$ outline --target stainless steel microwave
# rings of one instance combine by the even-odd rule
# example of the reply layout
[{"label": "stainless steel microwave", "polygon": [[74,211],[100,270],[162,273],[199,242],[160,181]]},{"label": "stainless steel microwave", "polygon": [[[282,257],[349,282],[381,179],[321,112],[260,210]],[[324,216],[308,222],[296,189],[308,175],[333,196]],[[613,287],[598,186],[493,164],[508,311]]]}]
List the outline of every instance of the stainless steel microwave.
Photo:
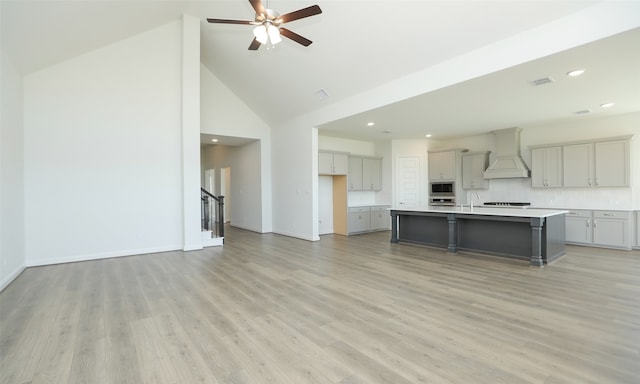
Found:
[{"label": "stainless steel microwave", "polygon": [[454,196],[455,186],[455,182],[430,182],[430,196]]}]

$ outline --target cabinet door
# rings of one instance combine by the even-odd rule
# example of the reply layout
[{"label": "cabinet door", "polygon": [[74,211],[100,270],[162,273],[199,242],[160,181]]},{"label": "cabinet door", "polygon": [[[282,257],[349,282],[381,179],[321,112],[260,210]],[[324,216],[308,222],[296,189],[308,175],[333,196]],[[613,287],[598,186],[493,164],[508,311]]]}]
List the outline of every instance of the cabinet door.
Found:
[{"label": "cabinet door", "polygon": [[547,187],[562,187],[562,176],[563,172],[562,167],[562,147],[552,147],[546,149],[545,158],[546,165],[545,170]]},{"label": "cabinet door", "polygon": [[594,147],[595,157],[595,176],[594,185],[600,187],[622,187],[629,186],[630,178],[630,146],[629,141],[617,141],[596,143]]},{"label": "cabinet door", "polygon": [[626,247],[627,241],[625,234],[626,229],[624,220],[616,219],[612,219],[594,218],[594,244],[617,247]]},{"label": "cabinet door", "polygon": [[381,167],[382,163],[381,159],[373,159],[364,158],[362,161],[362,190],[378,190],[382,189],[382,174]]},{"label": "cabinet door", "polygon": [[577,145],[569,145],[563,147],[563,187],[590,187],[594,185],[593,158],[593,144],[579,144]]},{"label": "cabinet door", "polygon": [[635,245],[636,247],[640,247],[640,211],[636,211],[635,214],[636,215],[635,222],[636,233],[635,238]]},{"label": "cabinet door", "polygon": [[546,187],[545,182],[546,178],[545,171],[545,152],[546,148],[536,148],[532,150],[532,162],[531,177],[532,187],[539,188]]},{"label": "cabinet door", "polygon": [[370,216],[371,223],[370,230],[388,230],[390,227],[390,214],[387,207],[371,207]]},{"label": "cabinet door", "polygon": [[319,152],[318,155],[318,168],[319,174],[324,175],[332,174],[333,168],[333,154],[329,153]]},{"label": "cabinet door", "polygon": [[456,176],[456,151],[449,151],[447,152],[441,152],[431,153],[428,155],[429,165],[429,180],[455,180]]},{"label": "cabinet door", "polygon": [[363,189],[363,159],[356,157],[348,157],[348,191],[357,191]]},{"label": "cabinet door", "polygon": [[349,208],[349,233],[353,233],[362,232],[370,230],[370,214],[369,207],[361,207],[357,208]]},{"label": "cabinet door", "polygon": [[340,175],[347,175],[348,161],[348,156],[345,154],[333,154],[333,174]]},{"label": "cabinet door", "polygon": [[566,236],[566,242],[571,243],[591,244],[593,241],[593,235],[591,213],[590,211],[571,211],[565,216]]},{"label": "cabinet door", "polygon": [[484,172],[486,169],[488,162],[488,158],[487,154],[471,154],[471,155],[462,155],[462,185],[464,189],[484,189],[488,188],[488,181],[484,179]]},{"label": "cabinet door", "polygon": [[611,211],[594,211],[593,228],[593,244],[600,245],[623,248],[630,248],[631,244],[629,225],[630,225],[629,215],[627,212]]},{"label": "cabinet door", "polygon": [[562,186],[562,147],[550,147],[548,148],[538,148],[532,149],[532,187],[544,188],[551,187],[558,187]]}]

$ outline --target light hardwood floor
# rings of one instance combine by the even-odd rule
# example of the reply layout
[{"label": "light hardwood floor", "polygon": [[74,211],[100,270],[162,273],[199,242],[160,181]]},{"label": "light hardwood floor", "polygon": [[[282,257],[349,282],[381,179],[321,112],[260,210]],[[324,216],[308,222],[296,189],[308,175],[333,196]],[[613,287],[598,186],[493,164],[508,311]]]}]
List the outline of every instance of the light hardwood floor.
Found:
[{"label": "light hardwood floor", "polygon": [[388,232],[347,237],[326,235],[317,243],[271,234],[257,234],[228,227],[225,246],[201,251],[163,253],[33,268],[28,269],[0,294],[0,380],[3,384],[44,383],[339,383],[346,384],[379,383],[640,383],[640,252],[569,246],[567,256],[542,269],[529,266],[527,262],[474,255],[447,255],[442,251],[402,244],[390,244]]}]

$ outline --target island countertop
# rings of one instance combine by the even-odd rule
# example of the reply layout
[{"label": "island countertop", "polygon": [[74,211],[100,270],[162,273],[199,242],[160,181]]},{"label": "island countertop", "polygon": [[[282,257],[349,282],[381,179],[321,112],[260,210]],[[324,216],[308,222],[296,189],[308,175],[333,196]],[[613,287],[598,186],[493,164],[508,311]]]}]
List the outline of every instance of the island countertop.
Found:
[{"label": "island countertop", "polygon": [[392,207],[389,211],[423,212],[426,213],[447,213],[454,214],[477,215],[512,217],[543,218],[569,213],[569,210],[549,209],[525,208],[506,208],[502,207],[498,208],[491,207],[477,206],[472,207],[466,206],[461,207],[459,206],[424,206],[422,207]]}]

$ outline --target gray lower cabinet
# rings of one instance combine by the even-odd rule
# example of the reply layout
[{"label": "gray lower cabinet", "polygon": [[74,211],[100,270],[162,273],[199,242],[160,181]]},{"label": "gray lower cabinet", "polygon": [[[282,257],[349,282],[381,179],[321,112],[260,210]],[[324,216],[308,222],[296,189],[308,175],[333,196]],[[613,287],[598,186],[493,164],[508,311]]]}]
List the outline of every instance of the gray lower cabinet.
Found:
[{"label": "gray lower cabinet", "polygon": [[636,248],[640,248],[640,211],[636,211],[635,214],[635,226],[636,230],[635,241],[635,246]]},{"label": "gray lower cabinet", "polygon": [[370,207],[350,207],[349,210],[349,216],[348,214],[349,224],[348,222],[349,233],[356,233],[368,231],[370,230]]},{"label": "gray lower cabinet", "polygon": [[348,217],[348,233],[353,234],[384,230],[389,230],[390,226],[390,214],[388,209],[389,205],[383,205],[379,206],[370,206],[352,207],[348,208],[349,212]]},{"label": "gray lower cabinet", "polygon": [[593,244],[592,215],[592,211],[588,210],[570,210],[568,214],[565,215],[566,235],[566,243],[583,244]]},{"label": "gray lower cabinet", "polygon": [[570,210],[565,218],[566,234],[566,242],[570,244],[602,246],[600,247],[627,249],[631,249],[632,245],[632,223],[631,212],[625,211],[593,210]]},{"label": "gray lower cabinet", "polygon": [[370,206],[370,226],[372,231],[381,230],[389,230],[391,221],[389,206]]}]

